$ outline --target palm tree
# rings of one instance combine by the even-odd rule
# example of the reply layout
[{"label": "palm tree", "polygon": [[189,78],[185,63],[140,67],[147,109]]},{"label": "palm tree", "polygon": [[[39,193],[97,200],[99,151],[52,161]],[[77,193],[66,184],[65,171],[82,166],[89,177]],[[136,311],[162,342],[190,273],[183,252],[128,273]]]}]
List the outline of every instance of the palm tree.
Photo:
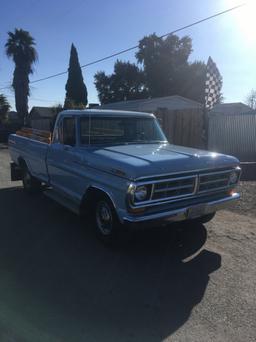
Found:
[{"label": "palm tree", "polygon": [[14,32],[8,32],[8,39],[5,45],[6,51],[7,56],[13,60],[15,64],[15,69],[13,74],[13,78],[12,87],[14,88],[16,109],[19,116],[23,120],[28,114],[28,96],[30,95],[29,80],[29,75],[33,73],[32,65],[36,62],[37,58],[37,53],[35,49],[35,41],[28,31],[16,28]]}]

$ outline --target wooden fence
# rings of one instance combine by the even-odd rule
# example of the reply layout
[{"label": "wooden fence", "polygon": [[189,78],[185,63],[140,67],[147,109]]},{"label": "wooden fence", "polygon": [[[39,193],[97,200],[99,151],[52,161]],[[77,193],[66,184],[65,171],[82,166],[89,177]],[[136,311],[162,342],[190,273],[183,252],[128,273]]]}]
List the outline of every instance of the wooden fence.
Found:
[{"label": "wooden fence", "polygon": [[203,140],[203,129],[204,115],[202,109],[199,108],[197,109],[170,110],[164,109],[158,109],[155,114],[159,121],[162,128],[166,135],[169,142],[178,145],[200,148],[204,148],[205,144]]}]

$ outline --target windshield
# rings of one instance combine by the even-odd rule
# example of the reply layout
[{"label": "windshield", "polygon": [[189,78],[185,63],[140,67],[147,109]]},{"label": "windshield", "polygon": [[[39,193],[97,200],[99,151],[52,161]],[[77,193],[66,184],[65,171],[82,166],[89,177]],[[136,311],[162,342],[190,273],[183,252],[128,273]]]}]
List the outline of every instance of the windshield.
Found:
[{"label": "windshield", "polygon": [[155,118],[131,117],[82,117],[80,120],[80,128],[81,126],[80,134],[81,144],[91,145],[106,144],[152,143],[166,142],[167,140],[158,123]]}]

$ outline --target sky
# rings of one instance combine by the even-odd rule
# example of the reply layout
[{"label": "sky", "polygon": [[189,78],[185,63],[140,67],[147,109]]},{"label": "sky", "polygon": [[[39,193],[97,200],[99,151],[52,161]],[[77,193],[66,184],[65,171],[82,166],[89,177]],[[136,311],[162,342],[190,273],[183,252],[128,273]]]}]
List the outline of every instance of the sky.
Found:
[{"label": "sky", "polygon": [[[13,62],[6,57],[4,48],[7,38],[7,32],[19,28],[29,31],[35,39],[39,58],[34,67],[34,74],[29,77],[31,81],[67,70],[68,66],[71,43],[75,43],[81,65],[88,63],[126,48],[136,45],[141,38],[154,32],[158,35],[164,34],[203,18],[237,5],[245,1],[227,0],[131,0],[127,1],[117,0],[102,1],[98,0],[10,0],[1,5],[0,36],[0,88],[8,87],[0,91],[8,97],[13,109],[15,109],[14,96],[10,86],[14,68]],[[225,102],[245,102],[247,96],[251,89],[256,89],[256,68],[254,64],[256,59],[256,27],[254,23],[254,16],[256,8],[256,1],[251,0],[247,6],[196,26],[180,32],[179,36],[189,35],[192,39],[193,45],[193,52],[190,57],[190,61],[199,60],[206,61],[210,55],[216,63],[223,77],[223,94]],[[67,75],[58,77],[31,85],[31,95],[29,99],[29,107],[36,106],[52,106],[64,102]],[[94,85],[94,74],[100,70],[104,71],[108,74],[112,73],[116,57],[100,63],[83,69],[84,80],[87,86],[89,103],[98,103],[97,92]],[[119,56],[120,60],[136,62],[134,55],[136,50]]]}]

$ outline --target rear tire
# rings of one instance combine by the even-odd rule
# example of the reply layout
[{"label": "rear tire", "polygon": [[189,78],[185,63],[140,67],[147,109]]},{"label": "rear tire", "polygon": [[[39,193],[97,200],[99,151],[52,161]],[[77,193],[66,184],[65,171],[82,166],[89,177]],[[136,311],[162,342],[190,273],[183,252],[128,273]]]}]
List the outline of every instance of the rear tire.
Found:
[{"label": "rear tire", "polygon": [[26,165],[22,166],[22,179],[23,187],[25,192],[30,194],[35,193],[40,191],[41,187],[41,182],[31,175]]}]

